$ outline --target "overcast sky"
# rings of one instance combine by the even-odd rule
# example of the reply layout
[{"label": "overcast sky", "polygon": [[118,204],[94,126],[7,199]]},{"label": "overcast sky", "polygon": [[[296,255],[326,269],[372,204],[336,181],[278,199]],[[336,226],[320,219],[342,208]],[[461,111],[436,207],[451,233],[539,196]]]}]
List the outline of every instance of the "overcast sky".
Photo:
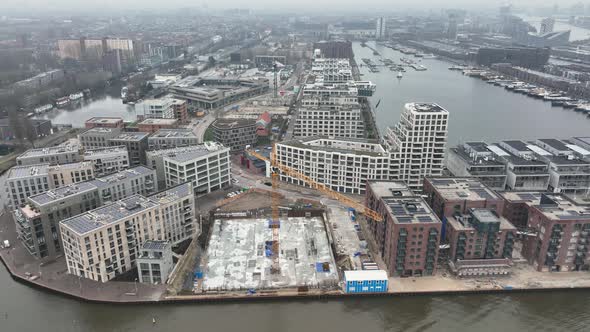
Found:
[{"label": "overcast sky", "polygon": [[494,0],[295,0],[163,0],[55,0],[0,0],[0,8],[24,12],[28,10],[36,12],[43,9],[54,11],[71,9],[77,11],[85,9],[91,10],[102,9],[110,10],[147,9],[165,8],[170,9],[181,7],[202,7],[206,5],[210,8],[228,8],[275,9],[279,10],[283,8],[291,10],[296,9],[301,9],[306,12],[315,9],[324,9],[334,6],[341,10],[358,10],[365,11],[377,10],[398,11],[402,9],[436,9],[449,7],[471,9],[481,6],[487,9],[497,7],[501,4],[508,3],[524,6],[550,6],[554,3],[558,3],[562,7],[567,7],[580,1],[578,0],[557,0],[553,1],[523,0],[502,1]]}]

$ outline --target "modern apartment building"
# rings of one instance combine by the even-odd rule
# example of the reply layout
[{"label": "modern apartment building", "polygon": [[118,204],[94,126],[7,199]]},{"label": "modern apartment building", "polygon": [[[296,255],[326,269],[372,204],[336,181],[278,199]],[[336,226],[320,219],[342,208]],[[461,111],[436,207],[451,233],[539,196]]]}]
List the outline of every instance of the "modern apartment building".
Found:
[{"label": "modern apartment building", "polygon": [[168,153],[163,155],[164,173],[167,187],[175,186],[187,182],[192,183],[195,194],[207,193],[227,187],[231,185],[230,162],[229,148],[221,146],[215,143],[207,142],[204,149],[185,150],[181,152]]},{"label": "modern apartment building", "polygon": [[137,259],[137,266],[139,282],[143,283],[160,284],[166,283],[169,275],[174,267],[172,247],[171,243],[167,241],[159,241],[149,240],[144,243],[140,249],[139,257]]},{"label": "modern apartment building", "polygon": [[441,176],[443,171],[448,128],[448,111],[436,104],[430,103],[407,103],[404,108],[400,120],[395,127],[389,127],[384,140],[386,145],[397,161],[399,166],[394,178],[406,182],[411,189],[420,190],[425,176]]},{"label": "modern apartment building", "polygon": [[198,144],[199,139],[191,129],[178,128],[176,129],[162,129],[151,135],[148,139],[148,146],[149,150],[157,150],[188,146]]},{"label": "modern apartment building", "polygon": [[165,238],[173,245],[192,238],[194,235],[199,233],[199,226],[195,214],[195,200],[193,188],[191,182],[187,182],[154,194],[148,198],[159,205],[161,214],[159,218],[163,221],[164,233]]},{"label": "modern apartment building", "polygon": [[342,106],[337,108],[327,106],[323,106],[315,108],[301,108],[298,110],[295,124],[293,131],[293,137],[297,138],[301,138],[313,136],[327,136],[353,138],[363,138],[365,135],[365,130],[363,118],[362,118],[360,106],[356,105],[346,107]]},{"label": "modern apartment building", "polygon": [[71,164],[55,165],[43,164],[23,166],[16,166],[10,169],[7,175],[6,186],[11,207],[15,208],[26,204],[28,197],[44,192],[48,190],[70,184],[89,180],[94,178],[94,174],[92,164],[85,162],[80,162]]},{"label": "modern apartment building", "polygon": [[166,188],[166,179],[164,161],[164,157],[179,154],[197,152],[205,154],[210,153],[215,153],[220,150],[227,149],[220,144],[213,142],[208,142],[204,144],[183,147],[148,151],[146,154],[147,164],[148,166],[156,171],[158,182],[158,188]]},{"label": "modern apartment building", "polygon": [[512,255],[516,233],[516,228],[505,219],[492,210],[483,208],[470,208],[467,214],[456,214],[447,218],[446,231],[446,243],[450,244],[449,255],[449,264],[452,271],[459,276],[483,276],[504,275],[509,273],[512,262]]},{"label": "modern apartment building", "polygon": [[536,232],[536,236],[528,236],[524,238],[522,254],[538,271],[590,271],[590,263],[588,250],[590,241],[590,209],[585,205],[581,205],[563,196],[555,195],[543,195],[538,205],[531,205],[529,212],[528,228],[532,231]]},{"label": "modern apartment building", "polygon": [[188,102],[185,100],[173,98],[172,107],[174,115],[174,118],[178,120],[178,123],[183,124],[187,123],[189,122],[188,113]]},{"label": "modern apartment building", "polygon": [[148,148],[148,139],[149,133],[141,132],[124,132],[119,135],[109,140],[109,146],[116,147],[124,146],[127,150],[129,158],[129,166],[135,166],[141,164],[145,164],[145,153]]},{"label": "modern apartment building", "polygon": [[251,119],[230,119],[220,118],[211,124],[213,131],[214,140],[231,149],[231,152],[237,152],[245,149],[246,146],[253,145],[257,142],[256,127],[256,121]]},{"label": "modern apartment building", "polygon": [[80,153],[80,146],[76,144],[63,144],[58,146],[43,148],[36,148],[27,150],[16,158],[16,165],[33,165],[47,163],[52,165],[59,164],[63,164],[77,162],[82,160]]},{"label": "modern apartment building", "polygon": [[84,149],[93,149],[107,147],[109,146],[109,140],[119,136],[122,130],[121,128],[99,127],[94,127],[78,135],[78,140],[79,138],[81,144]]},{"label": "modern apartment building", "polygon": [[375,37],[377,40],[381,40],[385,38],[386,36],[386,23],[384,18],[383,17],[379,17],[378,19],[377,17],[376,24]]},{"label": "modern apartment building", "polygon": [[456,215],[464,215],[469,213],[470,209],[475,208],[484,208],[494,211],[497,215],[502,216],[504,200],[495,192],[474,178],[463,178],[427,177],[424,181],[423,191],[425,199],[439,218],[445,222],[446,218]]},{"label": "modern apartment building", "polygon": [[503,216],[512,224],[520,230],[528,230],[529,212],[532,205],[539,205],[542,197],[545,196],[550,197],[557,196],[561,196],[561,194],[555,194],[538,191],[527,192],[513,191],[507,191],[498,193],[504,200]]},{"label": "modern apartment building", "polygon": [[113,146],[109,147],[86,150],[83,156],[83,160],[92,162],[94,166],[94,171],[96,176],[102,176],[128,168],[130,164],[128,151],[125,146]]},{"label": "modern apartment building", "polygon": [[27,200],[28,204],[13,211],[13,219],[15,223],[18,237],[30,254],[38,258],[55,257],[61,250],[59,227],[59,221],[98,207],[100,204],[96,187],[89,182],[75,183],[55,189],[51,189],[42,193],[30,196]]},{"label": "modern apartment building", "polygon": [[[376,140],[353,139],[332,139],[324,137],[310,137],[304,139],[285,141],[275,144],[275,151],[278,162],[302,173],[314,180],[327,186],[333,190],[344,193],[359,194],[364,194],[366,189],[366,182],[370,180],[390,180],[390,167],[391,161],[389,152]],[[280,180],[299,185],[306,185],[303,181],[281,173]]]},{"label": "modern apartment building", "polygon": [[135,195],[119,201],[111,203],[60,222],[60,226],[64,253],[68,269],[68,273],[101,282],[106,282],[136,267],[136,262],[140,249],[147,240],[165,240],[163,232],[163,222],[159,217],[159,205],[149,199],[139,195]]},{"label": "modern apartment building", "polygon": [[[406,277],[427,276],[434,275],[436,271],[436,264],[438,257],[438,249],[441,235],[442,223],[422,198],[418,196],[414,196],[407,186],[400,182],[391,182],[369,181],[366,196],[366,206],[378,212],[383,216],[384,220],[380,222],[369,219],[373,235],[380,254],[387,267],[389,275]],[[373,225],[376,223],[382,223],[382,225]]]},{"label": "modern apartment building", "polygon": [[494,190],[505,190],[507,179],[507,175],[506,164],[500,161],[498,157],[489,149],[487,144],[483,142],[467,142],[455,148],[451,148],[447,156],[447,167],[454,176],[460,177],[464,177],[468,176],[477,178],[483,184]]},{"label": "modern apartment building", "polygon": [[495,190],[542,191],[548,190],[556,192],[577,193],[585,192],[590,185],[590,152],[584,145],[584,141],[579,138],[573,138],[569,140],[549,139],[539,139],[528,142],[516,140],[504,141],[497,144],[488,144],[481,142],[466,143],[461,147],[451,149],[447,159],[447,165],[450,172],[456,176],[475,176]]},{"label": "modern apartment building", "polygon": [[143,107],[144,117],[148,119],[157,118],[163,119],[161,118],[169,119],[174,118],[174,111],[172,107],[173,102],[173,98],[160,98],[156,99],[147,99],[143,101],[142,105]]},{"label": "modern apartment building", "polygon": [[157,192],[157,176],[155,170],[149,168],[144,166],[138,166],[128,169],[124,169],[114,173],[88,181],[97,188],[100,205],[115,201],[137,194],[147,196]]},{"label": "modern apartment building", "polygon": [[103,205],[135,194],[150,195],[156,192],[156,186],[155,171],[143,166],[126,170],[97,179],[66,185],[31,196],[26,200],[27,205],[17,208],[13,215],[19,236],[25,246],[32,255],[41,258],[48,256],[54,257],[61,250],[58,222]]}]

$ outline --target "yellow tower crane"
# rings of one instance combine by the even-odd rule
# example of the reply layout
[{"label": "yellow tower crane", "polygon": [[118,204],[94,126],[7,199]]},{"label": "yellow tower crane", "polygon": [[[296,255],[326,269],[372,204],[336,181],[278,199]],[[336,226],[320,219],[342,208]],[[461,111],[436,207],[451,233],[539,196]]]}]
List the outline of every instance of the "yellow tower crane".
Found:
[{"label": "yellow tower crane", "polygon": [[259,159],[270,163],[271,171],[271,176],[272,190],[271,199],[272,219],[270,224],[273,231],[272,238],[272,265],[271,272],[276,273],[280,272],[279,259],[279,229],[280,225],[279,218],[279,213],[280,197],[278,192],[279,184],[279,172],[286,175],[303,181],[313,189],[315,189],[325,194],[331,198],[337,200],[363,214],[375,221],[383,221],[383,217],[377,212],[367,207],[363,204],[359,203],[344,195],[333,190],[324,184],[318,182],[296,170],[281,164],[277,161],[275,147],[274,144],[269,158],[251,149],[246,150],[249,154]]}]

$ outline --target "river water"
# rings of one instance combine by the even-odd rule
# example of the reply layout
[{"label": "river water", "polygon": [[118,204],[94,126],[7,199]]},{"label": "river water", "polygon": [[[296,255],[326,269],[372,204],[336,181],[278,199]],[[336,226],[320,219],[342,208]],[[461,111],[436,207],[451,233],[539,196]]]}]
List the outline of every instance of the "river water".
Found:
[{"label": "river water", "polygon": [[[259,332],[296,331],[507,331],[587,331],[590,324],[590,292],[585,291],[532,294],[454,296],[431,296],[400,298],[376,298],[318,301],[304,301],[202,305],[165,305],[117,306],[85,304],[27,287],[13,281],[3,267],[0,267],[0,331],[255,331]],[[542,102],[515,94],[448,70],[448,63],[436,60],[422,60],[429,69],[425,72],[416,72],[410,69],[398,83],[394,73],[384,69],[379,73],[368,73],[363,77],[378,83],[378,89],[372,101],[382,100],[377,112],[378,123],[381,129],[398,121],[403,104],[412,101],[436,101],[451,112],[449,141],[453,144],[463,140],[550,137],[567,137],[575,135],[590,134],[590,120],[575,112],[552,107]],[[105,115],[119,115],[125,117],[131,113],[114,94],[77,110],[54,116],[56,122],[82,124],[87,117]],[[358,64],[361,57],[373,57],[372,51],[354,44]],[[400,53],[379,47],[379,52],[399,62]],[[151,324],[154,316],[157,324]]]}]

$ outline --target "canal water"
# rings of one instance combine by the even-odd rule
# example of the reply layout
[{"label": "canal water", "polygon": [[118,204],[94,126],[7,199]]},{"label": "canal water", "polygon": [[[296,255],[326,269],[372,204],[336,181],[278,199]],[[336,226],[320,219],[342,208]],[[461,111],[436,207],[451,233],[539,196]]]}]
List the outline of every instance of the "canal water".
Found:
[{"label": "canal water", "polygon": [[110,86],[106,91],[96,92],[88,99],[73,104],[64,109],[55,109],[49,112],[36,116],[36,118],[51,120],[54,125],[71,125],[78,128],[84,127],[84,122],[88,119],[94,117],[121,117],[126,121],[135,121],[138,115],[143,114],[143,110],[138,107],[136,109],[135,105],[123,104],[120,95],[121,86]]},{"label": "canal water", "polygon": [[[36,290],[12,281],[4,269],[0,267],[0,330],[8,332],[17,331],[82,331],[86,332],[111,331],[141,332],[150,331],[254,331],[259,332],[300,331],[360,331],[364,332],[383,331],[491,331],[588,331],[587,327],[590,322],[590,293],[583,291],[533,294],[453,296],[433,296],[394,298],[373,298],[321,301],[307,301],[197,305],[159,305],[117,306],[80,303]],[[156,318],[156,325],[152,324],[152,318]]]},{"label": "canal water", "polygon": [[[200,305],[161,305],[121,306],[85,304],[27,287],[13,281],[4,268],[0,266],[0,331],[202,331],[255,331],[259,332],[296,331],[498,331],[587,331],[590,324],[590,292],[585,291],[532,294],[453,296],[430,296],[399,298],[376,298],[318,301],[305,301]],[[379,84],[372,103],[382,100],[376,114],[380,129],[397,122],[404,103],[412,101],[437,102],[451,112],[449,139],[451,144],[466,140],[493,140],[513,138],[560,137],[590,134],[590,119],[575,112],[551,107],[545,103],[515,94],[448,70],[448,63],[437,60],[422,60],[429,70],[425,72],[416,72],[410,69],[398,83],[394,73],[385,68],[379,73],[366,73],[364,78]],[[136,114],[121,104],[115,93],[77,109],[53,115],[56,123],[71,123],[79,126],[90,116],[118,115],[128,119]],[[354,44],[358,64],[364,56],[373,58],[372,51]],[[378,46],[379,52],[397,62],[402,54]]]},{"label": "canal water", "polygon": [[[564,138],[580,135],[590,135],[590,119],[586,115],[559,107],[552,107],[550,103],[512,92],[485,82],[480,79],[463,76],[460,71],[447,70],[451,63],[436,59],[424,59],[419,62],[429,69],[419,72],[408,67],[400,81],[396,77],[397,73],[391,71],[386,67],[379,67],[380,73],[371,73],[366,66],[360,68],[363,80],[369,80],[377,84],[377,90],[371,99],[374,106],[381,100],[376,112],[377,123],[382,135],[387,126],[393,126],[398,122],[405,103],[412,102],[435,102],[450,112],[448,141],[450,147],[465,141],[480,140],[491,142],[508,139]],[[357,65],[363,63],[361,58],[371,58],[375,64],[383,64],[378,60],[388,58],[399,64],[401,56],[418,61],[419,59],[370,42],[369,45],[377,50],[382,56],[375,56],[369,47],[364,48],[358,43],[353,44]]]}]

